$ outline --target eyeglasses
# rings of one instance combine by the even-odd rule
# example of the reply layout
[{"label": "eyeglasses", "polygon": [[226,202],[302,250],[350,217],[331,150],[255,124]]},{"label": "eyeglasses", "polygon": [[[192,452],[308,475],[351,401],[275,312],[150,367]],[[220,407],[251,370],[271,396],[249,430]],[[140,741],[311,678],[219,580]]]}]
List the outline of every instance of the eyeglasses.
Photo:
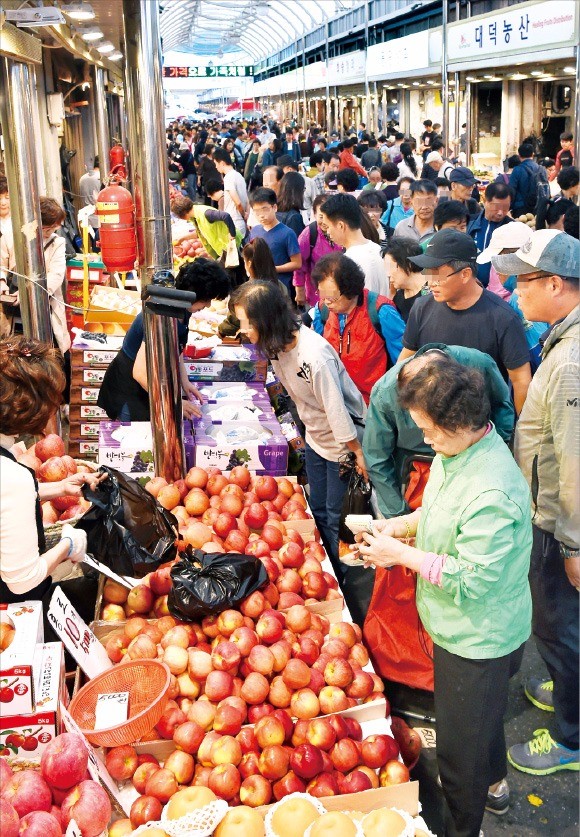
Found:
[{"label": "eyeglasses", "polygon": [[540,274],[527,276],[525,279],[521,276],[516,276],[516,285],[524,285],[535,280],[550,277],[548,276],[553,275],[545,272]]},{"label": "eyeglasses", "polygon": [[328,305],[329,304],[333,304],[337,302],[343,295],[342,293],[335,297],[330,298],[328,297],[320,296],[320,301]]},{"label": "eyeglasses", "polygon": [[456,270],[444,277],[436,278],[436,274],[428,273],[429,269],[423,270],[420,272],[425,275],[427,283],[432,286],[437,287],[445,283],[448,279],[464,270],[465,266]]}]

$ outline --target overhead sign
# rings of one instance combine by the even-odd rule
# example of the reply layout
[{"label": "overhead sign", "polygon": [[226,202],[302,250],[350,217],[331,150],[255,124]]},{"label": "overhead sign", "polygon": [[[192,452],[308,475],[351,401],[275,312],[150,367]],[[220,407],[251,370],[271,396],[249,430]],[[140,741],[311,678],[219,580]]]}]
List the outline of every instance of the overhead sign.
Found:
[{"label": "overhead sign", "polygon": [[563,46],[567,43],[575,42],[575,25],[577,6],[576,0],[549,0],[545,2],[513,7],[494,14],[479,16],[467,21],[449,25],[447,30],[448,56],[450,61],[460,61],[477,60],[479,56],[483,56],[512,51],[528,51],[534,47]]},{"label": "overhead sign", "polygon": [[368,75],[370,79],[380,79],[390,77],[400,77],[402,69],[406,71],[417,70],[429,67],[429,30],[420,32],[385,42],[380,44],[372,45],[367,48],[367,59]]},{"label": "overhead sign", "polygon": [[207,66],[203,67],[193,66],[163,66],[163,78],[230,78],[253,77],[253,66],[247,66],[221,65],[219,66]]},{"label": "overhead sign", "polygon": [[364,79],[365,75],[366,55],[365,51],[361,50],[333,58],[328,60],[328,70],[327,74],[329,83],[334,84],[340,83],[346,85],[358,82]]}]

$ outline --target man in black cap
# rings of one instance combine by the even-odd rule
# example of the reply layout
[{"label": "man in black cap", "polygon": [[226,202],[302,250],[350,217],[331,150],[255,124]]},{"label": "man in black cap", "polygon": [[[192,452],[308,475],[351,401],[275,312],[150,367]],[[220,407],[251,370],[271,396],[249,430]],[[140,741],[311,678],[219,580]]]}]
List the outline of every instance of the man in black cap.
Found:
[{"label": "man in black cap", "polygon": [[411,257],[411,261],[423,270],[431,293],[417,300],[411,311],[403,337],[403,347],[399,360],[409,357],[425,344],[439,342],[474,348],[486,353],[494,359],[505,379],[510,378],[514,392],[514,403],[517,414],[521,411],[532,378],[527,343],[521,319],[507,303],[481,286],[476,277],[477,246],[470,236],[454,229],[443,229],[434,235],[427,246],[425,254]]},{"label": "man in black cap", "polygon": [[472,196],[474,188],[480,181],[476,179],[472,171],[468,167],[459,166],[449,172],[447,176],[451,186],[451,190],[450,199],[459,201],[465,205],[469,214],[467,232],[471,234],[472,228],[476,223],[479,217],[481,208],[479,204]]}]

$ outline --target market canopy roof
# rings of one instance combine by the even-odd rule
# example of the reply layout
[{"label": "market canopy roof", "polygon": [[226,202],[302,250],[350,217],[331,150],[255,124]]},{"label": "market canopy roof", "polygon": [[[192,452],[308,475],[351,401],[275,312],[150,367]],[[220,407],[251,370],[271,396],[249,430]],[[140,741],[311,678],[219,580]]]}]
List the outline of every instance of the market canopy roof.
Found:
[{"label": "market canopy roof", "polygon": [[207,59],[211,57],[224,58],[227,63],[245,55],[252,63],[280,50],[301,36],[356,5],[360,5],[361,0],[167,0],[163,1],[160,27],[164,52],[175,51],[191,53]]}]

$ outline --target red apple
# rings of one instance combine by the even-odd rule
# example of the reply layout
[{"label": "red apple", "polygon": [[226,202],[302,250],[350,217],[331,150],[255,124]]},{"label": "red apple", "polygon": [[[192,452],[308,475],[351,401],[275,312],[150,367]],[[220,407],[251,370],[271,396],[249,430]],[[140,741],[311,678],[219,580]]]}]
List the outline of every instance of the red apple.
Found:
[{"label": "red apple", "polygon": [[355,769],[347,775],[338,774],[337,779],[341,794],[356,793],[371,789],[373,785],[371,778],[362,770]]},{"label": "red apple", "polygon": [[359,721],[351,717],[345,716],[344,721],[347,727],[348,731],[348,737],[356,741],[362,741],[362,729]]},{"label": "red apple", "polygon": [[349,701],[345,693],[341,688],[334,686],[325,686],[320,692],[318,696],[320,704],[320,709],[323,714],[330,714],[343,711],[349,707]]},{"label": "red apple", "polygon": [[284,628],[274,611],[265,611],[259,618],[256,627],[256,632],[261,641],[269,646],[281,639]]},{"label": "red apple", "polygon": [[253,530],[258,531],[262,529],[268,520],[268,512],[259,502],[255,502],[246,507],[243,518],[244,522]]},{"label": "red apple", "polygon": [[290,770],[286,775],[273,784],[272,788],[275,799],[279,800],[286,796],[295,793],[305,793],[306,789],[306,784],[296,775],[294,771]]},{"label": "red apple", "polygon": [[91,780],[85,780],[72,789],[61,804],[61,816],[63,828],[67,828],[71,819],[74,819],[82,833],[83,837],[95,837],[105,830],[111,818],[112,810],[108,795],[100,785]]},{"label": "red apple", "polygon": [[242,657],[248,657],[251,651],[259,642],[259,638],[255,631],[245,626],[238,628],[236,628],[230,637],[230,641],[236,645]]},{"label": "red apple", "polygon": [[270,714],[274,711],[274,707],[269,703],[260,704],[249,706],[247,719],[249,724],[254,724],[262,717],[266,715]]},{"label": "red apple", "polygon": [[293,649],[293,653],[295,658],[302,661],[311,668],[319,657],[319,647],[315,641],[309,638],[301,636],[298,643],[298,649]]},{"label": "red apple", "polygon": [[211,658],[214,669],[221,671],[225,671],[232,672],[239,664],[241,660],[241,654],[237,645],[233,642],[225,640],[218,643],[212,651]]},{"label": "red apple", "polygon": [[168,710],[167,706],[162,715],[155,728],[161,737],[167,739],[172,739],[177,727],[186,721],[187,719],[186,715],[178,707],[170,707]]},{"label": "red apple", "polygon": [[34,455],[44,463],[51,458],[57,457],[61,457],[65,455],[65,446],[63,440],[56,434],[48,434],[37,442],[34,449]]},{"label": "red apple", "polygon": [[363,763],[369,768],[376,769],[383,767],[388,761],[397,759],[399,753],[399,749],[395,739],[388,735],[381,734],[369,736],[362,741],[361,750],[361,755]]},{"label": "red apple", "polygon": [[272,745],[264,748],[259,758],[259,767],[261,775],[270,780],[278,780],[287,773],[289,762],[289,753],[282,745]]},{"label": "red apple", "polygon": [[240,604],[240,610],[244,616],[247,616],[253,619],[257,619],[260,615],[268,606],[263,594],[260,590],[256,590],[243,600]]},{"label": "red apple", "polygon": [[328,592],[328,584],[321,573],[310,571],[303,578],[303,594],[309,598],[314,598],[320,601],[324,600]]},{"label": "red apple", "polygon": [[259,755],[257,750],[248,752],[243,755],[238,768],[241,778],[245,779],[253,775],[259,775]]},{"label": "red apple", "polygon": [[314,718],[309,723],[306,729],[306,741],[311,744],[323,750],[328,751],[335,745],[336,739],[336,733],[331,723],[325,718]]},{"label": "red apple", "polygon": [[150,776],[159,769],[159,765],[150,762],[146,762],[139,765],[133,775],[132,780],[133,785],[139,794],[144,794],[147,782]]},{"label": "red apple", "polygon": [[[134,748],[129,745],[115,747],[108,751],[105,761],[108,770],[113,779],[119,782],[125,781],[131,778],[135,772],[138,766],[138,757]],[[59,736],[54,740],[56,742],[63,736]]]},{"label": "red apple", "polygon": [[250,775],[244,778],[239,791],[241,804],[254,808],[269,804],[272,796],[272,791],[270,782],[258,773],[257,775]]},{"label": "red apple", "polygon": [[231,471],[229,475],[230,482],[240,486],[245,492],[250,485],[251,475],[248,469],[244,466],[235,466]]},{"label": "red apple", "polygon": [[275,581],[279,593],[289,592],[299,594],[302,589],[302,580],[296,571],[296,570],[288,568],[284,568],[280,574],[276,582]]},{"label": "red apple", "polygon": [[195,761],[193,756],[181,750],[175,750],[165,759],[164,768],[171,771],[179,785],[187,784],[192,781],[194,774]]},{"label": "red apple", "polygon": [[337,686],[344,689],[352,683],[354,675],[351,667],[347,660],[340,658],[329,661],[324,670],[324,678],[328,686]]},{"label": "red apple", "polygon": [[372,678],[369,673],[362,670],[356,670],[352,681],[346,690],[347,696],[359,699],[366,699],[372,692],[374,686]]},{"label": "red apple", "polygon": [[193,755],[197,752],[205,734],[205,730],[201,725],[194,721],[188,720],[176,727],[174,732],[173,739],[177,749]]},{"label": "red apple", "polygon": [[231,764],[220,764],[213,769],[210,774],[208,784],[209,788],[221,799],[230,800],[240,791],[241,779],[239,772],[235,766]]},{"label": "red apple", "polygon": [[300,777],[306,779],[311,779],[323,771],[323,761],[321,749],[309,743],[304,743],[295,748],[290,757],[290,768]]},{"label": "red apple", "polygon": [[217,628],[220,634],[228,638],[235,630],[244,624],[244,620],[243,616],[238,610],[229,609],[228,610],[222,611],[217,618]]},{"label": "red apple", "polygon": [[391,785],[401,784],[409,781],[410,777],[409,770],[406,766],[397,760],[389,760],[381,770],[379,774],[379,782],[381,787],[387,787]]},{"label": "red apple", "polygon": [[139,797],[132,803],[130,811],[130,818],[131,824],[134,829],[151,821],[155,821],[160,819],[162,810],[162,804],[156,797],[143,795]]},{"label": "red apple", "polygon": [[260,500],[273,500],[278,493],[278,485],[272,476],[259,476],[256,480],[254,488],[256,494]]},{"label": "red apple", "polygon": [[[43,811],[32,811],[20,820],[20,827],[19,834],[23,837],[61,837],[62,833],[61,821],[51,813]],[[2,835],[5,837],[4,823],[2,823]]]},{"label": "red apple", "polygon": [[355,742],[348,738],[343,738],[337,741],[329,752],[329,754],[335,769],[343,773],[347,773],[354,769],[360,762],[360,756],[358,748]]},{"label": "red apple", "polygon": [[323,772],[316,777],[307,785],[306,792],[313,796],[318,798],[337,795],[340,793],[337,781],[334,775],[329,772]]},{"label": "red apple", "polygon": [[210,701],[217,702],[222,700],[232,694],[233,684],[233,677],[229,672],[221,671],[211,671],[206,679],[204,689],[205,694]]},{"label": "red apple", "polygon": [[[61,789],[70,788],[82,781],[86,773],[88,761],[88,751],[81,737],[74,733],[63,733],[51,741],[44,750],[41,759],[41,771],[43,779],[52,787]],[[136,770],[137,762],[132,769]],[[125,778],[130,778],[131,774]]]},{"label": "red apple", "polygon": [[249,704],[255,705],[263,703],[268,696],[270,689],[270,683],[263,674],[253,671],[246,677],[241,690],[241,697]]}]

